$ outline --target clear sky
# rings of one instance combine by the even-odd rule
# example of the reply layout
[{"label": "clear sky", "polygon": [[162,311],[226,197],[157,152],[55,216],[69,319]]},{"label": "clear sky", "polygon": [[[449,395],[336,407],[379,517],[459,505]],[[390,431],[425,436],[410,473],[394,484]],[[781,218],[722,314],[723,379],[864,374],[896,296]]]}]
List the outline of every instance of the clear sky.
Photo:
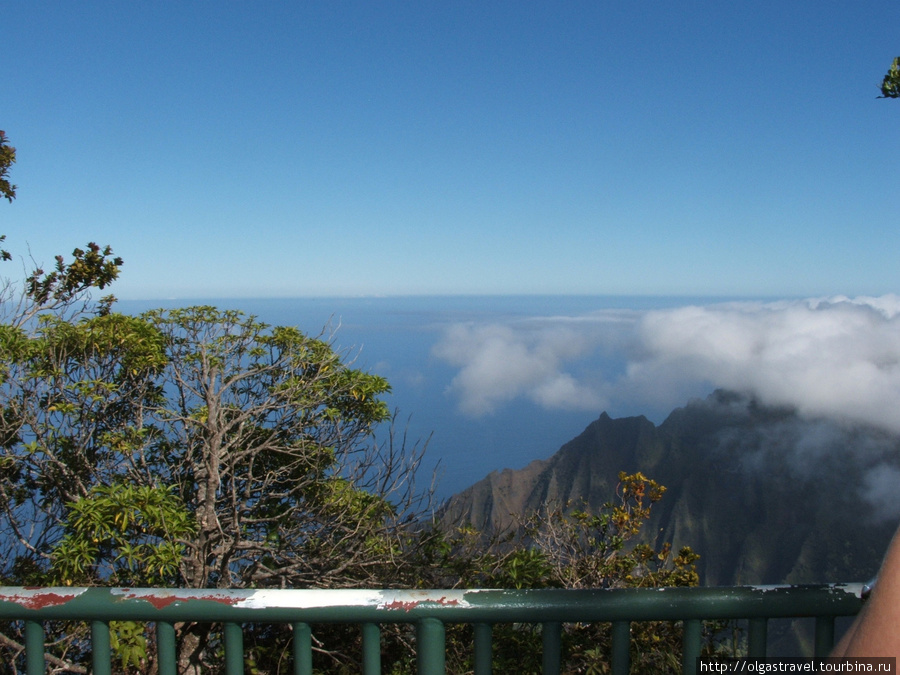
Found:
[{"label": "clear sky", "polygon": [[91,240],[110,244],[127,262],[114,291],[120,298],[312,296],[378,294],[703,294],[760,296],[879,295],[900,290],[898,187],[900,172],[900,101],[876,100],[881,79],[900,48],[900,4],[895,0],[764,0],[757,2],[208,2],[45,2],[6,0],[0,5],[2,82],[0,124],[19,153],[11,178],[20,187],[16,202],[0,204],[0,227],[11,250],[45,262]]}]

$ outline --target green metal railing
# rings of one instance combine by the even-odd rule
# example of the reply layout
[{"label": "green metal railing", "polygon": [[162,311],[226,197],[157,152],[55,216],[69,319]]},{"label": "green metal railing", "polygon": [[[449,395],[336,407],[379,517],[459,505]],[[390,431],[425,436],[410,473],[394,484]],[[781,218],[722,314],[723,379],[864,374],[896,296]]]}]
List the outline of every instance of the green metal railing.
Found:
[{"label": "green metal railing", "polygon": [[612,626],[612,672],[618,675],[628,673],[630,628],[632,621],[683,621],[683,673],[696,673],[704,620],[748,620],[747,649],[750,657],[766,656],[769,619],[811,617],[815,619],[815,656],[827,655],[834,643],[836,617],[856,615],[861,606],[862,583],[837,585],[591,590],[226,590],[0,587],[0,620],[24,621],[27,675],[45,673],[44,622],[56,620],[90,621],[94,675],[108,675],[111,671],[109,621],[142,621],[156,623],[159,675],[176,675],[175,623],[187,621],[222,623],[227,675],[244,673],[242,623],[284,623],[293,626],[293,672],[297,675],[312,674],[311,625],[325,622],[361,625],[363,675],[380,674],[380,624],[405,623],[416,625],[417,671],[420,675],[437,675],[445,673],[445,624],[473,624],[475,675],[488,675],[492,666],[491,630],[495,623],[533,623],[542,624],[543,672],[547,675],[560,673],[562,624],[577,622],[610,622]]}]

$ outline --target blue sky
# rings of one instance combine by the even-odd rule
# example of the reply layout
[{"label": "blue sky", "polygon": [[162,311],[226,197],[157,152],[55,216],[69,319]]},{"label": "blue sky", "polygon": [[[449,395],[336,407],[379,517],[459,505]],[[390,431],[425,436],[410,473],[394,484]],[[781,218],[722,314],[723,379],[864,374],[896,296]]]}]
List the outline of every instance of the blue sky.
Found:
[{"label": "blue sky", "polygon": [[900,5],[896,0],[633,3],[587,2],[104,2],[54,3],[6,0],[2,7],[0,124],[19,151],[12,177],[20,191],[14,204],[0,204],[0,226],[12,250],[44,262],[90,240],[109,244],[127,261],[115,292],[120,298],[235,297],[424,294],[635,294],[763,296],[880,295],[900,290],[897,178],[900,173],[900,102],[876,100],[881,79],[899,49]]}]

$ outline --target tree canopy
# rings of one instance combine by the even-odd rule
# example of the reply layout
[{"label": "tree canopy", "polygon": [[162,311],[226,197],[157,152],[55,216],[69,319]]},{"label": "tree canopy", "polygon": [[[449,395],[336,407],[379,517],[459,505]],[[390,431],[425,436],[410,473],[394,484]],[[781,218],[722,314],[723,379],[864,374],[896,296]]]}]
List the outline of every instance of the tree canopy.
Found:
[{"label": "tree canopy", "polygon": [[[196,588],[383,586],[395,567],[407,526],[419,516],[411,480],[417,459],[375,444],[373,428],[391,417],[382,397],[390,388],[383,378],[352,368],[321,338],[310,338],[294,328],[272,327],[235,311],[196,307],[154,311],[138,317],[109,313],[68,320],[51,314],[39,317],[36,327],[0,326],[0,439],[0,537],[9,551],[0,568],[0,578],[18,583],[77,585],[159,585]],[[209,627],[190,626],[180,636],[183,672],[202,672],[206,666]]]},{"label": "tree canopy", "polygon": [[893,61],[887,73],[884,78],[881,86],[882,98],[900,98],[900,57],[896,57]]}]

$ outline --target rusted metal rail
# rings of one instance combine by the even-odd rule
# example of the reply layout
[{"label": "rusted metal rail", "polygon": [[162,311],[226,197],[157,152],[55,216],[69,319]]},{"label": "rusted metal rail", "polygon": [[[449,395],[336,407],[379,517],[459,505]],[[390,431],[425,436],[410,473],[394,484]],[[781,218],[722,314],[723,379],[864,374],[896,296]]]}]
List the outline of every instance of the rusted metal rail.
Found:
[{"label": "rusted metal rail", "polygon": [[380,624],[414,623],[417,637],[417,667],[419,675],[437,675],[445,673],[445,624],[462,623],[475,625],[475,674],[491,673],[491,625],[502,623],[533,623],[542,624],[544,673],[549,675],[560,672],[560,638],[563,624],[574,622],[611,622],[613,627],[612,668],[617,675],[629,671],[629,634],[632,621],[683,621],[683,673],[696,673],[703,620],[748,619],[748,655],[765,656],[769,618],[813,617],[815,621],[815,655],[826,655],[834,643],[835,618],[857,614],[861,605],[862,584],[835,585],[591,590],[218,590],[102,588],[42,588],[0,587],[0,620],[25,621],[26,675],[45,673],[43,622],[55,620],[88,621],[91,626],[94,675],[111,673],[109,621],[142,621],[156,624],[159,675],[176,674],[175,623],[189,621],[223,624],[227,675],[243,674],[242,623],[284,623],[293,626],[294,675],[312,674],[311,625],[321,623],[359,624],[363,635],[361,662],[366,675],[380,674]]}]

